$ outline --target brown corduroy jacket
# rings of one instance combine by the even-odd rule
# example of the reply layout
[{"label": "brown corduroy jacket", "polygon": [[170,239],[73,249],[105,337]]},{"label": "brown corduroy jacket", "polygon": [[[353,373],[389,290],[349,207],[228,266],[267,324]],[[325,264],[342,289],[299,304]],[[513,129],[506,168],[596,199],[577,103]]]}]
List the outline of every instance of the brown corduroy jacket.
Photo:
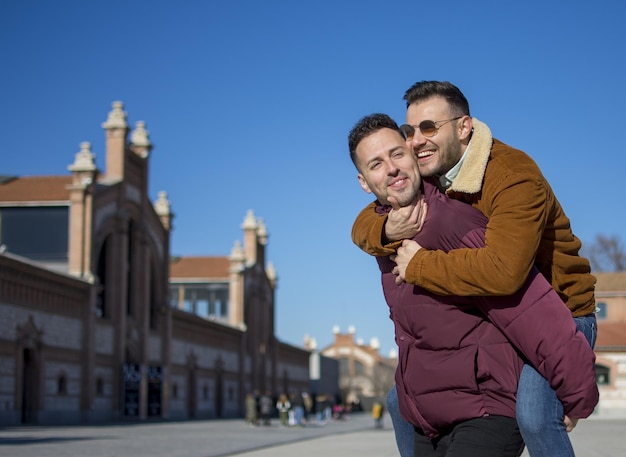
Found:
[{"label": "brown corduroy jacket", "polygon": [[[450,197],[472,205],[488,217],[485,248],[475,249],[458,249],[448,252],[421,249],[411,260],[406,271],[406,281],[441,295],[481,296],[488,295],[511,295],[522,286],[534,264],[552,285],[575,317],[592,313],[595,308],[594,290],[595,278],[590,272],[590,263],[578,254],[582,243],[572,232],[569,220],[547,181],[536,164],[528,155],[493,138],[487,125],[473,118],[474,130],[468,153],[454,182],[446,192]],[[360,212],[352,228],[352,237],[355,244],[370,255],[383,256],[394,252],[401,242],[382,244],[383,229],[386,217],[375,212],[376,203],[372,203]]]}]

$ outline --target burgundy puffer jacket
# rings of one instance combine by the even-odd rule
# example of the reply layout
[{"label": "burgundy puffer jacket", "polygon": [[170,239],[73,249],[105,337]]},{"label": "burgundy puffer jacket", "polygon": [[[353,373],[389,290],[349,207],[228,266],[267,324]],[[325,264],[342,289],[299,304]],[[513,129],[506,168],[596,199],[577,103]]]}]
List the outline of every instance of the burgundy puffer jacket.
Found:
[{"label": "burgundy puffer jacket", "polygon": [[[438,296],[411,284],[396,285],[392,270],[395,265],[388,257],[378,257],[384,293],[394,323],[399,353],[396,381],[401,412],[405,419],[422,429],[428,438],[434,438],[458,422],[487,415],[515,416],[515,398],[522,361],[516,349],[550,382],[564,406],[565,413],[572,418],[588,417],[599,400],[595,379],[594,354],[584,337],[576,328],[570,312],[547,281],[534,269],[523,287],[513,296],[479,297]],[[428,205],[427,218],[423,229],[414,239],[427,249],[449,250],[464,247],[479,247],[483,245],[486,222],[484,215],[469,205],[451,199],[438,191],[431,182],[424,181],[424,191]]]}]

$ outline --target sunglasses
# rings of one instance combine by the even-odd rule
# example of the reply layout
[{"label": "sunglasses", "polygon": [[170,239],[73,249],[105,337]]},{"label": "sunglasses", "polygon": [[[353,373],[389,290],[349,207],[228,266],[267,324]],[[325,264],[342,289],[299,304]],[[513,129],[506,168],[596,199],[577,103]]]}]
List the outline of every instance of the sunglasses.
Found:
[{"label": "sunglasses", "polygon": [[417,129],[419,129],[420,133],[425,137],[429,138],[435,136],[440,128],[447,123],[461,118],[464,116],[460,116],[451,119],[438,121],[425,120],[421,122],[417,126],[405,124],[399,128],[401,134],[406,141],[411,141],[413,138]]}]

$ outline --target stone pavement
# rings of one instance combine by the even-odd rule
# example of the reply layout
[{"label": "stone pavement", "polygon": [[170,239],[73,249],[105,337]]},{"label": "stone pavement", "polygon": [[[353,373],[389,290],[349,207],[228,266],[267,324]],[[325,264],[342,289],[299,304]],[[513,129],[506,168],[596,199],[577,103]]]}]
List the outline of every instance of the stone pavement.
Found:
[{"label": "stone pavement", "polygon": [[[346,420],[332,421],[324,425],[313,424],[302,428],[280,428],[275,419],[270,427],[249,427],[241,420],[224,420],[140,423],[91,426],[33,427],[14,427],[0,428],[0,456],[5,457],[224,457],[228,456],[249,457],[328,457],[332,456],[353,457],[394,457],[398,455],[389,418],[385,418],[383,430],[375,430],[373,420],[368,413],[353,414]],[[626,420],[589,419],[580,422],[571,436],[578,457],[626,457]]]}]

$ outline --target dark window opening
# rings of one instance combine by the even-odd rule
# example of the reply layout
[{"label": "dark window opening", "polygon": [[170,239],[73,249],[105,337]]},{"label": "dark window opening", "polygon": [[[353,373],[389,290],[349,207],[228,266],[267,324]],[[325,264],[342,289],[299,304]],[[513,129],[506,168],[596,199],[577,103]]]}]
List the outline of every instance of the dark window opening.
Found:
[{"label": "dark window opening", "polygon": [[601,365],[596,364],[595,368],[596,374],[596,380],[598,385],[609,385],[611,384],[610,375],[610,370],[608,367]]},{"label": "dark window opening", "polygon": [[95,391],[96,395],[100,396],[104,395],[104,382],[102,378],[97,378],[96,381]]},{"label": "dark window opening", "polygon": [[69,224],[69,208],[65,206],[52,206],[48,207],[32,207],[0,208],[0,245],[5,245],[8,251],[34,260],[45,262],[67,262],[69,246],[68,236]]},{"label": "dark window opening", "polygon": [[67,379],[65,374],[60,374],[57,380],[57,394],[60,395],[67,395]]}]

